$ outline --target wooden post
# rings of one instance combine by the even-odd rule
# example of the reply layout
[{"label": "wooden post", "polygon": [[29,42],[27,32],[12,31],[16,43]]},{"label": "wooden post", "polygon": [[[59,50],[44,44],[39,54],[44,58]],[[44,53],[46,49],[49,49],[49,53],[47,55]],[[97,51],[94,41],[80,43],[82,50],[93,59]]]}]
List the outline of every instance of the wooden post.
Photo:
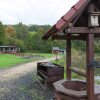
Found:
[{"label": "wooden post", "polygon": [[86,100],[95,100],[94,97],[94,67],[93,69],[91,65],[90,67],[91,63],[92,61],[93,63],[94,57],[94,34],[89,34],[87,35],[86,48],[86,52],[87,66],[86,70],[87,78],[87,95],[88,99]]},{"label": "wooden post", "polygon": [[66,56],[67,56],[66,59],[67,57],[66,62],[66,69],[67,73],[66,71],[67,79],[70,80],[71,80],[71,69],[70,71],[71,65],[71,34],[70,37],[67,41]]}]

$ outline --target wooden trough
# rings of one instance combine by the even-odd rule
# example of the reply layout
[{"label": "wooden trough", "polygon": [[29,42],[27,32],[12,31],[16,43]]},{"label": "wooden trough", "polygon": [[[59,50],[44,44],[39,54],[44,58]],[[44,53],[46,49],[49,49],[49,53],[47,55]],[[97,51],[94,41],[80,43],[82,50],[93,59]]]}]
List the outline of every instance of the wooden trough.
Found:
[{"label": "wooden trough", "polygon": [[37,75],[41,77],[42,79],[46,80],[47,79],[46,85],[47,84],[51,84],[59,80],[63,79],[64,73],[63,75],[64,71],[64,67],[61,66],[53,63],[47,62],[40,62],[38,63],[37,64]]}]

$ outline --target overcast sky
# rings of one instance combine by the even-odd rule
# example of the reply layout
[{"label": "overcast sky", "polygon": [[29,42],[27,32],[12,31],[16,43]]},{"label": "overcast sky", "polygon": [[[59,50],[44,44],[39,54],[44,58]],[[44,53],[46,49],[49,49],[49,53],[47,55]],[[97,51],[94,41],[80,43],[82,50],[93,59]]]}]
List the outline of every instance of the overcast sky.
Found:
[{"label": "overcast sky", "polygon": [[19,22],[21,22],[25,24],[39,24],[41,25],[48,24],[52,25],[56,23],[55,22],[69,10],[78,0],[0,0],[0,21],[1,21],[5,24],[15,24]]}]

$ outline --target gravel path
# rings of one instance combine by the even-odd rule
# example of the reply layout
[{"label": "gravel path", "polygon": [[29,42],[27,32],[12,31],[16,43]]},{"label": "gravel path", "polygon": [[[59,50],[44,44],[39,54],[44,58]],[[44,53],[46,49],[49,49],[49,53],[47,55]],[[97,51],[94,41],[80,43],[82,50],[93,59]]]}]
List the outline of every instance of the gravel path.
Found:
[{"label": "gravel path", "polygon": [[[0,100],[49,100],[51,99],[53,94],[52,93],[51,89],[49,87],[46,92],[43,92],[43,90],[36,80],[36,70],[37,62],[32,62],[30,63],[24,64],[14,67],[4,70],[0,70]],[[39,62],[45,62],[53,60],[55,60],[55,56],[54,58],[50,58],[38,61]]]}]

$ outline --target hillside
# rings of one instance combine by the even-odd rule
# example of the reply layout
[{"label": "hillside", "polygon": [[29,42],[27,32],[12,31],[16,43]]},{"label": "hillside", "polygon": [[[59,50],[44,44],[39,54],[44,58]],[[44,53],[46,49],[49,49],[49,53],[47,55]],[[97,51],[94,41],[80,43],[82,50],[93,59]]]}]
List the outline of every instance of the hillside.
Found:
[{"label": "hillside", "polygon": [[[52,39],[50,39],[47,41],[43,41],[41,38],[46,31],[52,26],[48,25],[25,25],[21,23],[19,23],[15,25],[3,25],[1,21],[0,24],[0,45],[13,45],[21,48],[21,52],[51,52],[53,46],[54,47],[66,48],[66,41],[58,40],[60,41],[56,40],[52,41]],[[72,43],[72,47],[78,50],[80,49],[84,51],[85,49],[85,42],[81,41],[82,42],[78,41],[73,41],[75,42],[71,41],[74,43]],[[100,53],[100,40],[95,40],[95,52],[96,52]]]}]

